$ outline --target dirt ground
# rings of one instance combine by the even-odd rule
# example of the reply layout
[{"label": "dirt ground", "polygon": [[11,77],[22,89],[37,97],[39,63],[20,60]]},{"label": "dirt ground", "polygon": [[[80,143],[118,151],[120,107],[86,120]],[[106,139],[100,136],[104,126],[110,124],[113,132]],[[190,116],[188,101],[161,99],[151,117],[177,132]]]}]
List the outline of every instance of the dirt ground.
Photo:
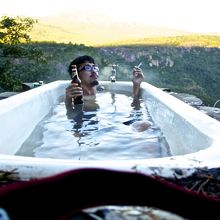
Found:
[{"label": "dirt ground", "polygon": [[200,193],[206,196],[216,197],[220,196],[220,168],[207,169],[203,168],[205,169],[197,169],[197,171],[190,176],[185,178],[175,179],[166,179],[178,185],[182,186],[188,190],[194,191],[198,193]]}]

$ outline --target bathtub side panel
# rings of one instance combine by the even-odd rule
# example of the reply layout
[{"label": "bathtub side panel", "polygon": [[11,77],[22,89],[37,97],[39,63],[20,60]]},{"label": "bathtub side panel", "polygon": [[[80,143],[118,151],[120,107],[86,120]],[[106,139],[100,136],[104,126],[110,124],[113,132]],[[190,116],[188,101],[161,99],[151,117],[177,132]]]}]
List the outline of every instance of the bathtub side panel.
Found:
[{"label": "bathtub side panel", "polygon": [[39,122],[42,118],[46,116],[57,101],[60,96],[64,94],[64,89],[67,84],[65,81],[61,82],[57,81],[52,83],[44,85],[40,87],[30,90],[0,101],[0,136],[1,134],[0,143],[0,154],[14,154],[20,147],[26,138],[30,135],[34,128]]}]

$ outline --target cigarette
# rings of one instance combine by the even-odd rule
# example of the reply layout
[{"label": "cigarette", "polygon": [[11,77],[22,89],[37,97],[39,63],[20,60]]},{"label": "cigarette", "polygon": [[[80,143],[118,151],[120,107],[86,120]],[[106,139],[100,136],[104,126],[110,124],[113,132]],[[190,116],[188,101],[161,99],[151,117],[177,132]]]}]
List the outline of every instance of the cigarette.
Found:
[{"label": "cigarette", "polygon": [[138,68],[140,68],[142,66],[142,62],[141,61],[137,67]]},{"label": "cigarette", "polygon": [[133,66],[136,68],[140,68],[142,66],[142,62],[141,62],[137,65],[139,66]]}]

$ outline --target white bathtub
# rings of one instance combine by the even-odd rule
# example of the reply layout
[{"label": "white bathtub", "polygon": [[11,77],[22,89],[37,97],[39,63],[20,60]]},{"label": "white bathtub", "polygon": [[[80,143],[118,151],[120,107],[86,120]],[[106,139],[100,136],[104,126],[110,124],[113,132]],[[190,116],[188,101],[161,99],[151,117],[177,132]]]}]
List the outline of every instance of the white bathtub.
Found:
[{"label": "white bathtub", "polygon": [[[55,82],[33,89],[0,101],[0,170],[4,170],[8,171],[16,169],[21,179],[25,179],[48,176],[71,169],[88,167],[107,168],[119,170],[133,170],[149,174],[155,174],[163,176],[176,176],[175,170],[181,170],[182,176],[190,174],[197,168],[206,167],[211,168],[216,167],[220,167],[220,122],[219,122],[163,91],[147,83],[142,83],[142,96],[154,121],[160,128],[164,134],[171,149],[172,157],[141,160],[117,161],[78,161],[60,159],[38,158],[14,155],[18,150],[42,118],[47,115],[50,109],[59,102],[59,98],[64,95],[65,89],[70,81],[55,81]],[[116,91],[132,91],[132,84],[129,82],[119,82],[113,83],[112,82],[99,82],[108,89]]]}]

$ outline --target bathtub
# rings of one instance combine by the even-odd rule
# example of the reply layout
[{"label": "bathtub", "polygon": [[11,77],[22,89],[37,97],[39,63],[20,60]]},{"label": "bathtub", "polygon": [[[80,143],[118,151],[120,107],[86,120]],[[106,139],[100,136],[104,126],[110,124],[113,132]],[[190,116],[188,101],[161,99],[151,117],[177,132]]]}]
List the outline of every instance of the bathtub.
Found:
[{"label": "bathtub", "polygon": [[[27,179],[48,176],[72,169],[83,168],[107,168],[115,170],[133,171],[153,175],[158,175],[168,177],[175,177],[179,175],[182,177],[192,174],[197,168],[215,168],[220,166],[220,123],[212,118],[163,91],[145,82],[141,86],[141,95],[143,100],[146,104],[150,114],[155,123],[159,126],[169,144],[172,155],[171,157],[138,160],[120,161],[86,161],[44,158],[39,158],[15,155],[23,143],[28,137],[36,126],[48,113],[54,105],[56,105],[64,94],[65,89],[70,82],[65,80],[56,81],[11,97],[0,101],[0,132],[1,136],[0,141],[0,170],[7,171],[16,170],[20,179]],[[104,86],[107,90],[120,91],[132,91],[132,82],[113,82],[101,81],[100,84]]]}]

